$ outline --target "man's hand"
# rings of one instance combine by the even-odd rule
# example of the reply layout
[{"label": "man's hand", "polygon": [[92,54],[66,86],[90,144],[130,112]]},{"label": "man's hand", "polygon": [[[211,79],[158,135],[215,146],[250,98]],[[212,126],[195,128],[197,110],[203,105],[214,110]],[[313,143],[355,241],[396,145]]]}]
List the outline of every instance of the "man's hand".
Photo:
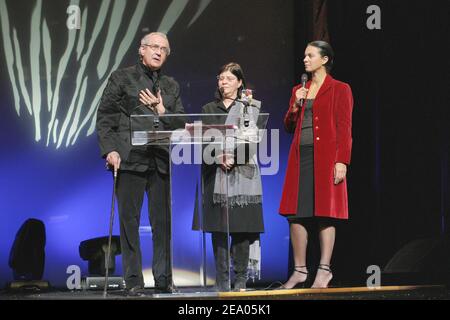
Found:
[{"label": "man's hand", "polygon": [[147,107],[156,112],[160,115],[165,113],[165,108],[163,102],[160,89],[159,91],[158,89],[157,96],[153,95],[149,89],[144,89],[146,90],[141,90],[139,94],[139,99],[141,103],[146,105]]},{"label": "man's hand", "polygon": [[120,168],[121,159],[119,153],[115,151],[111,151],[113,152],[108,153],[107,158],[106,156],[107,165],[111,167],[113,167],[115,172]]}]

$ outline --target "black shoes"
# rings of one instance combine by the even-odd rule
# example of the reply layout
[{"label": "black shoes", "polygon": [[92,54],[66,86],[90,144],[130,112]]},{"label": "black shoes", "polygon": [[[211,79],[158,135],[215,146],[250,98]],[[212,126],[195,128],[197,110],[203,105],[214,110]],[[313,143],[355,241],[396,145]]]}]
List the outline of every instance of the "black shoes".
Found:
[{"label": "black shoes", "polygon": [[245,279],[241,279],[239,278],[235,280],[234,287],[233,291],[238,292],[246,291],[246,284],[247,280]]},{"label": "black shoes", "polygon": [[171,293],[169,294],[177,293],[180,291],[173,285],[169,285],[167,286],[156,286],[154,290],[156,294],[164,294]]},{"label": "black shoes", "polygon": [[[142,297],[146,296],[145,293],[144,289],[140,286],[135,286],[130,289],[126,289],[126,295],[129,297]],[[172,285],[168,285],[170,286],[156,287],[154,289],[154,293],[156,294],[160,294],[175,293],[180,292]]]},{"label": "black shoes", "polygon": [[294,286],[290,287],[286,287],[285,284],[277,288],[277,290],[285,290],[294,289],[305,288],[306,285],[308,280],[308,272],[306,271],[298,270],[301,268],[306,268],[306,266],[295,266],[294,268],[294,272],[299,272],[297,273],[305,274],[306,276],[305,280],[301,282],[297,282]]},{"label": "black shoes", "polygon": [[[246,284],[247,280],[245,279],[239,279],[239,278],[235,280],[234,285],[232,291],[237,292],[247,291],[246,290]],[[231,289],[228,281],[216,281],[215,287],[215,291],[222,292],[227,292],[231,291]]]},{"label": "black shoes", "polygon": [[139,286],[132,287],[131,289],[127,289],[126,291],[126,295],[130,297],[141,297],[145,296],[144,289],[144,288],[138,285]]},{"label": "black shoes", "polygon": [[216,292],[225,292],[230,291],[230,289],[228,281],[217,281],[216,279],[216,283],[214,288]]}]

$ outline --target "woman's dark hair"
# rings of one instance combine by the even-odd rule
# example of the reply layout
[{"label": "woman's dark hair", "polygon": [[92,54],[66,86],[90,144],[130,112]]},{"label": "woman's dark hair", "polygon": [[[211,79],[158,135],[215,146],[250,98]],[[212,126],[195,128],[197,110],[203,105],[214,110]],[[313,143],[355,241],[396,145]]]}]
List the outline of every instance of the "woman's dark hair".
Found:
[{"label": "woman's dark hair", "polygon": [[328,60],[325,66],[327,73],[331,73],[330,72],[333,66],[334,60],[334,52],[330,44],[324,41],[319,40],[317,41],[313,41],[309,43],[308,42],[308,46],[312,46],[318,48],[321,55],[323,57],[327,56]]},{"label": "woman's dark hair", "polygon": [[[241,67],[238,63],[232,62],[231,62],[222,66],[219,71],[218,76],[223,73],[227,71],[231,72],[231,73],[237,77],[237,79],[242,81],[242,85],[238,88],[237,97],[239,98],[241,95],[242,91],[246,86],[245,76]],[[217,88],[215,96],[218,100],[222,100],[222,95],[219,89],[220,88]]]}]

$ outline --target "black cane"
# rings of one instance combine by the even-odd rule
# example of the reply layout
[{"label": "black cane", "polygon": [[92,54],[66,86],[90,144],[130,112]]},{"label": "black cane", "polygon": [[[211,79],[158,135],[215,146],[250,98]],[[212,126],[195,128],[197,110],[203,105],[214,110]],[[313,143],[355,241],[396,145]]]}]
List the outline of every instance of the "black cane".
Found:
[{"label": "black cane", "polygon": [[106,260],[105,263],[105,280],[103,296],[105,299],[107,295],[108,282],[109,270],[109,264],[111,253],[111,248],[112,236],[113,226],[115,207],[115,196],[117,177],[117,169],[114,170],[114,171],[112,199],[111,208],[110,218],[109,231],[108,247]]}]

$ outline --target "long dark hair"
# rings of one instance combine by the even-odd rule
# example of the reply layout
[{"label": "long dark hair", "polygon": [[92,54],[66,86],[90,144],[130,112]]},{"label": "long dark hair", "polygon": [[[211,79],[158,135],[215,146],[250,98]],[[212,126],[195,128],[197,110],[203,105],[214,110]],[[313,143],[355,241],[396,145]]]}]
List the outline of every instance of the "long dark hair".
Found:
[{"label": "long dark hair", "polygon": [[[226,64],[221,67],[218,73],[218,76],[223,73],[227,71],[231,72],[231,73],[237,77],[237,79],[242,81],[242,84],[238,89],[237,95],[238,99],[241,95],[242,91],[246,86],[246,83],[244,73],[241,67],[238,63],[232,62]],[[222,100],[223,98],[222,94],[219,89],[218,86],[216,90],[215,96],[217,100]]]},{"label": "long dark hair", "polygon": [[308,46],[312,46],[318,48],[319,50],[320,55],[323,57],[327,56],[328,60],[325,66],[327,73],[330,73],[333,66],[334,60],[334,52],[330,44],[324,41],[318,40],[317,41],[313,41],[309,43],[308,42]]}]

